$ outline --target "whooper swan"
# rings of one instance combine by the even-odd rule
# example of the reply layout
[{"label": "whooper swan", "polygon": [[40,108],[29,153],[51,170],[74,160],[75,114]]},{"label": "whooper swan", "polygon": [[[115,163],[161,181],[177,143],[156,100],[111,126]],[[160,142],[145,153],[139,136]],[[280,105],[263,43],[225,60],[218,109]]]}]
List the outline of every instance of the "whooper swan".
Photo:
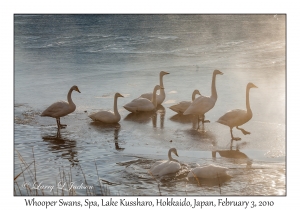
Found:
[{"label": "whooper swan", "polygon": [[185,113],[184,112],[191,104],[193,100],[194,102],[196,95],[197,94],[201,95],[199,91],[200,90],[194,90],[192,94],[192,101],[182,101],[174,105],[173,105],[170,107],[169,108],[175,112],[176,112],[179,114]]},{"label": "whooper swan", "polygon": [[198,121],[198,130],[199,128],[199,119],[201,119],[202,123],[202,125],[207,122],[211,122],[209,120],[205,120],[205,113],[212,109],[216,103],[217,97],[216,84],[215,86],[216,75],[221,74],[219,75],[223,75],[223,73],[222,72],[218,70],[214,70],[212,78],[211,91],[211,95],[210,97],[201,95],[202,96],[200,96],[192,102],[192,103],[183,114],[184,115],[192,114],[193,115],[197,115]]},{"label": "whooper swan", "polygon": [[[165,94],[163,82],[163,76],[170,73],[163,71],[161,71],[159,75],[160,87],[160,94],[156,96],[157,100],[157,105],[161,105],[163,102],[165,98]],[[140,96],[142,98],[146,98],[150,100],[152,100],[152,96],[153,97],[152,93],[145,93]]]},{"label": "whooper swan", "polygon": [[162,176],[167,174],[174,173],[180,170],[181,168],[181,166],[179,162],[171,157],[171,153],[173,153],[177,156],[178,156],[176,148],[171,148],[168,152],[168,156],[169,160],[164,160],[155,162],[153,166],[150,169],[150,173],[155,176]]},{"label": "whooper swan", "polygon": [[188,174],[188,178],[193,178],[198,177],[196,178],[213,179],[218,178],[224,176],[228,176],[227,172],[228,168],[226,167],[218,166],[213,164],[209,164],[211,165],[201,166],[197,167],[192,169]]},{"label": "whooper swan", "polygon": [[152,100],[151,100],[144,98],[139,98],[135,99],[132,101],[123,106],[125,109],[131,112],[137,112],[150,111],[154,110],[157,106],[156,93],[156,91],[160,89],[160,86],[158,85],[157,84],[154,88],[153,92],[153,96]]},{"label": "whooper swan", "polygon": [[250,107],[249,97],[249,93],[251,88],[258,88],[252,83],[248,83],[246,89],[246,110],[236,109],[229,111],[219,118],[218,122],[222,124],[226,125],[230,127],[230,131],[232,140],[236,140],[237,141],[242,139],[238,137],[234,137],[232,133],[232,128],[235,127],[240,130],[241,130],[244,135],[250,134],[251,133],[237,126],[239,126],[244,124],[249,121],[252,117],[252,111]]},{"label": "whooper swan", "polygon": [[118,97],[122,97],[124,96],[119,93],[115,93],[114,98],[114,111],[100,111],[96,113],[94,113],[88,116],[94,121],[100,121],[106,123],[116,123],[120,121],[121,117],[118,111],[117,104],[117,99]]},{"label": "whooper swan", "polygon": [[70,113],[74,112],[76,108],[76,106],[73,102],[71,96],[73,90],[77,91],[77,92],[81,93],[78,88],[78,87],[74,85],[74,86],[71,87],[68,93],[67,98],[68,102],[64,101],[60,101],[56,102],[49,106],[46,110],[42,112],[41,116],[46,116],[56,118],[57,125],[58,129],[65,127],[67,125],[60,124],[60,117],[62,117],[67,115]]}]

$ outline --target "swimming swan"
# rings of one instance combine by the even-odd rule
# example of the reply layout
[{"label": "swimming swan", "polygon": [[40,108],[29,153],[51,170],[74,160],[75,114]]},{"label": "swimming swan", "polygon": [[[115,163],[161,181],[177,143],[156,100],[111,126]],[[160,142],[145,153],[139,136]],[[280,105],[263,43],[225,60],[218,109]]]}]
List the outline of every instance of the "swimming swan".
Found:
[{"label": "swimming swan", "polygon": [[201,95],[196,99],[192,102],[192,103],[183,114],[184,115],[192,114],[194,115],[198,115],[198,130],[199,128],[199,120],[200,118],[202,122],[202,126],[205,123],[210,122],[209,120],[205,120],[205,113],[207,112],[214,107],[215,104],[217,99],[217,94],[215,82],[216,78],[216,75],[221,74],[219,75],[223,75],[223,73],[222,72],[218,70],[214,70],[212,78],[211,92],[211,96],[210,97]]},{"label": "swimming swan", "polygon": [[94,113],[88,116],[94,121],[100,121],[106,123],[116,123],[120,121],[121,117],[118,111],[117,104],[117,99],[118,97],[122,97],[124,96],[119,93],[115,93],[114,98],[114,112],[110,111],[100,111],[96,113]]},{"label": "swimming swan", "polygon": [[68,102],[64,101],[59,101],[55,103],[54,103],[50,106],[44,111],[42,112],[41,116],[46,116],[56,118],[58,129],[65,127],[67,125],[60,124],[60,117],[62,117],[67,115],[70,113],[74,112],[76,108],[76,106],[73,102],[71,96],[73,90],[77,91],[77,92],[81,93],[78,88],[78,87],[74,85],[74,86],[71,87],[68,93],[67,98]]},{"label": "swimming swan", "polygon": [[198,178],[213,179],[224,176],[228,176],[227,172],[228,168],[227,167],[223,167],[211,164],[210,165],[204,166],[200,166],[192,169],[188,174],[188,178],[195,178],[195,176]]},{"label": "swimming swan", "polygon": [[153,94],[153,99],[151,100],[144,98],[139,98],[135,99],[132,101],[123,106],[125,109],[131,112],[147,111],[151,111],[155,109],[157,106],[156,93],[160,88],[159,84],[154,87]]},{"label": "swimming swan", "polygon": [[178,114],[182,114],[191,104],[193,100],[194,102],[195,98],[196,94],[197,94],[201,95],[199,91],[200,90],[194,90],[192,94],[192,101],[186,101],[182,101],[174,105],[173,105],[170,107],[169,108],[175,112],[180,113]]},{"label": "swimming swan", "polygon": [[242,139],[238,137],[234,137],[232,133],[232,128],[235,127],[240,130],[241,130],[244,135],[250,134],[250,132],[244,130],[244,129],[237,127],[244,124],[249,121],[252,117],[252,111],[250,107],[249,96],[250,88],[258,88],[252,83],[248,83],[246,87],[246,108],[247,110],[236,109],[229,111],[219,118],[218,122],[222,124],[226,125],[230,127],[230,131],[232,140],[236,140],[237,141]]},{"label": "swimming swan", "polygon": [[151,174],[157,176],[155,175],[162,176],[170,173],[174,173],[180,170],[181,169],[181,165],[180,164],[177,160],[172,158],[171,155],[172,151],[176,156],[178,156],[176,148],[171,148],[168,152],[168,154],[169,160],[164,160],[155,162],[153,166],[150,168],[150,172]]},{"label": "swimming swan", "polygon": [[[157,105],[161,105],[163,102],[165,98],[165,93],[163,83],[163,76],[170,73],[162,71],[161,71],[159,75],[160,83],[160,93],[161,94],[157,95]],[[152,98],[153,94],[151,93],[145,93],[140,96],[142,98],[147,98],[148,100],[152,100]]]}]

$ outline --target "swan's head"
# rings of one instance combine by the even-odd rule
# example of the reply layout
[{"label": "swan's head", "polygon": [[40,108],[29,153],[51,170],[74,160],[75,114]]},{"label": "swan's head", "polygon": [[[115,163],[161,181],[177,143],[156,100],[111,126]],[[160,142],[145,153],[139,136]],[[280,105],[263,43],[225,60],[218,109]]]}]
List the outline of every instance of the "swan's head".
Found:
[{"label": "swan's head", "polygon": [[115,97],[125,97],[119,93],[117,93],[116,92]]},{"label": "swan's head", "polygon": [[216,75],[218,74],[223,75],[223,72],[220,71],[216,69],[217,70],[214,70],[213,74]]},{"label": "swan's head", "polygon": [[155,92],[161,88],[159,85],[156,85],[154,88],[154,90]]},{"label": "swan's head", "polygon": [[201,95],[199,91],[200,90],[194,90],[193,93],[193,95],[197,95],[195,94]]},{"label": "swan's head", "polygon": [[80,89],[75,85],[74,86],[73,85],[71,89],[76,91],[80,93],[82,93],[78,90]]},{"label": "swan's head", "polygon": [[168,72],[162,71],[161,70],[160,75],[161,77],[167,74],[170,74]]},{"label": "swan's head", "polygon": [[254,88],[259,88],[257,86],[250,82],[250,83],[247,84],[247,89]]},{"label": "swan's head", "polygon": [[178,156],[176,148],[172,148],[169,150],[175,154],[175,155],[179,157],[179,154]]}]

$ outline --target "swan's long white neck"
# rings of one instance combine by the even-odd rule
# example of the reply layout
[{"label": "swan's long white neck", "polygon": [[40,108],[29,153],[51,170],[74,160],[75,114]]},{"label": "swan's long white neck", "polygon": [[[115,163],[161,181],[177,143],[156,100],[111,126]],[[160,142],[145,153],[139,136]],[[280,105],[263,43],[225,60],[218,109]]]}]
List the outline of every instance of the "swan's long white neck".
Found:
[{"label": "swan's long white neck", "polygon": [[217,98],[216,83],[215,85],[216,81],[216,75],[214,72],[212,78],[211,93],[211,98],[212,98],[216,100]]},{"label": "swan's long white neck", "polygon": [[67,98],[69,105],[74,106],[75,106],[74,102],[72,100],[71,96],[73,89],[71,88],[68,93]]},{"label": "swan's long white neck", "polygon": [[160,79],[159,77],[160,81],[160,95],[162,96],[166,95],[165,94],[163,83],[163,76],[165,75],[160,74]]},{"label": "swan's long white neck", "polygon": [[250,103],[249,96],[250,89],[248,86],[246,89],[246,104],[247,114],[252,115],[252,111],[250,107]]},{"label": "swan's long white neck", "polygon": [[171,154],[172,150],[169,150],[168,153],[168,157],[170,161],[178,161],[176,159],[172,158]]},{"label": "swan's long white neck", "polygon": [[114,97],[114,113],[116,116],[120,116],[119,111],[118,113],[117,102],[117,98],[118,98],[116,94]]},{"label": "swan's long white neck", "polygon": [[156,90],[157,92],[156,88],[154,88],[152,97],[152,101],[151,101],[155,108],[156,106],[157,108],[157,103]]}]

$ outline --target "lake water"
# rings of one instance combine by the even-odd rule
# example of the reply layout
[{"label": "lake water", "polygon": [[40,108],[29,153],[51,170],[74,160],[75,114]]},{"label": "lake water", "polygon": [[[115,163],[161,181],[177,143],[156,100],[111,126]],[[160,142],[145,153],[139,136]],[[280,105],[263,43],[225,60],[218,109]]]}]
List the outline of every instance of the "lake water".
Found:
[{"label": "lake water", "polygon": [[[62,172],[78,184],[83,183],[89,186],[94,186],[94,194],[103,194],[99,188],[98,176],[112,195],[286,195],[286,43],[286,15],[14,15],[14,160],[16,177],[25,167],[24,161],[28,164],[35,161],[29,168],[36,173],[36,179],[45,185],[56,185],[62,178]],[[191,100],[191,95],[194,89],[198,89],[202,95],[211,95],[211,75],[216,68],[222,71],[224,75],[217,75],[216,86],[218,97],[215,107],[206,114],[207,123],[204,131],[196,130],[194,119],[180,116],[167,107],[183,100]],[[239,108],[246,109],[246,84],[252,81],[258,88],[250,90],[250,104],[253,114],[252,119],[241,127],[252,133],[246,136],[234,128],[234,135],[243,139],[233,143],[234,148],[230,150],[230,135],[229,128],[216,122],[228,110]],[[159,84],[159,74],[162,70],[171,73],[163,78],[166,95],[165,100],[155,113],[133,114],[121,107],[144,92],[152,92],[155,85]],[[39,116],[48,106],[59,100],[67,100],[67,93],[72,85],[77,85],[82,93],[73,92],[72,97],[77,109],[68,116],[61,118],[61,123],[69,125],[57,136],[56,119]],[[217,181],[201,180],[201,184],[185,179],[189,170],[199,165],[212,163],[228,167],[231,178]],[[153,177],[147,172],[155,161],[167,158],[167,151],[173,147],[177,149],[182,168],[178,173],[158,179]],[[117,91],[126,97],[118,99],[118,107],[121,117],[119,125],[108,125],[92,122],[88,115],[101,109],[113,109],[113,96]],[[15,195],[29,194],[22,186],[24,182],[34,182],[28,170],[16,180],[21,190],[16,187]],[[62,193],[45,190],[37,194],[53,195]],[[85,195],[88,191],[78,189],[77,195]],[[214,158],[213,151],[220,151]]]}]

